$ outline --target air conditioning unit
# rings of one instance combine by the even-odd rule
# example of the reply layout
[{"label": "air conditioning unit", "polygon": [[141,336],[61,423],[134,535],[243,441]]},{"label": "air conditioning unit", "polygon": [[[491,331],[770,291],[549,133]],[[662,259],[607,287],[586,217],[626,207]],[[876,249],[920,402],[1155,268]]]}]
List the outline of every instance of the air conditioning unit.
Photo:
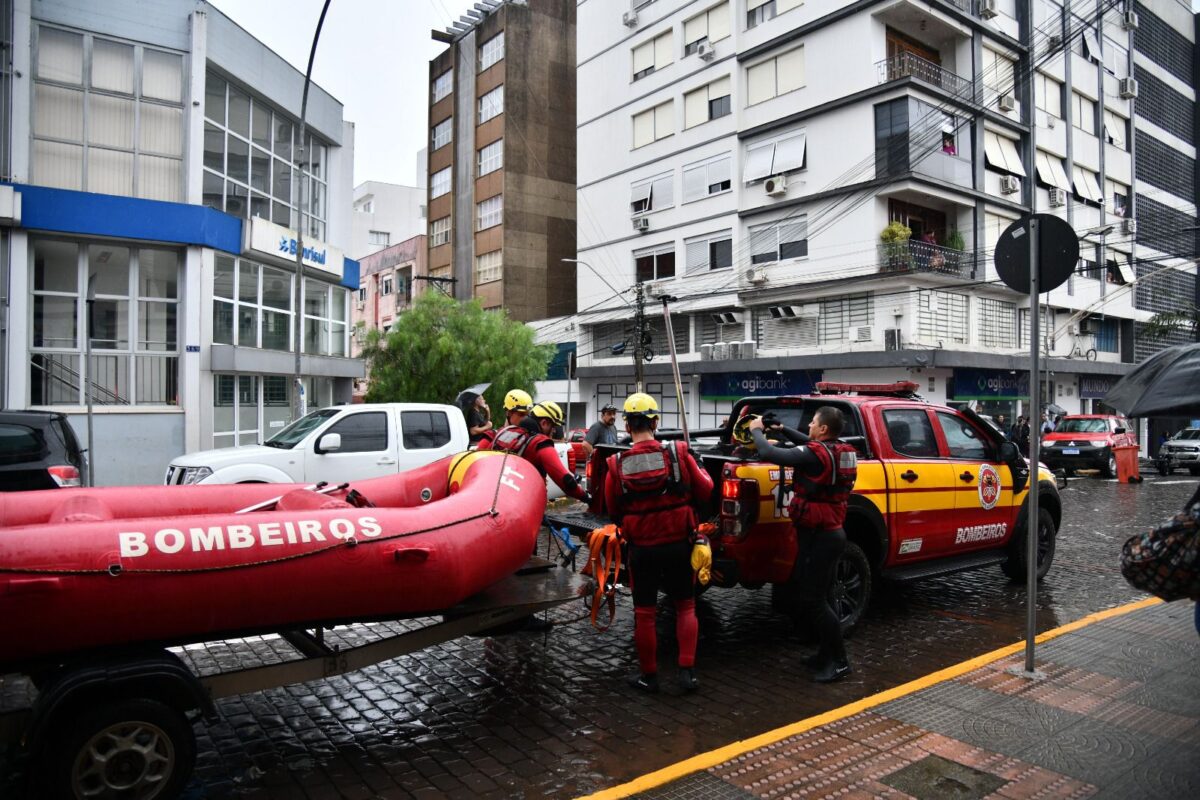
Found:
[{"label": "air conditioning unit", "polygon": [[712,360],[726,360],[729,356],[729,352],[728,343],[719,342],[712,345]]},{"label": "air conditioning unit", "polygon": [[1134,78],[1128,78],[1120,79],[1118,84],[1119,96],[1124,99],[1132,99],[1138,97],[1138,81]]},{"label": "air conditioning unit", "polygon": [[1095,321],[1088,318],[1079,320],[1078,329],[1080,335],[1095,335],[1097,331]]},{"label": "air conditioning unit", "polygon": [[1068,335],[1074,336],[1079,334],[1079,327],[1077,323],[1072,323],[1067,325],[1066,332],[1067,330]]},{"label": "air conditioning unit", "polygon": [[1005,112],[1012,112],[1016,107],[1016,97],[1010,94],[1004,94],[999,96],[998,105],[999,110]]},{"label": "air conditioning unit", "polygon": [[645,283],[645,291],[648,296],[654,298],[659,298],[669,293],[668,288],[667,281],[655,281]]},{"label": "air conditioning unit", "polygon": [[1050,35],[1047,39],[1049,52],[1056,51],[1062,47],[1063,41],[1062,36],[1058,35]]},{"label": "air conditioning unit", "polygon": [[632,218],[633,229],[637,232],[642,233],[647,232],[650,228],[649,218],[642,216]]},{"label": "air conditioning unit", "polygon": [[978,11],[979,16],[983,19],[992,19],[998,15],[997,4],[997,0],[979,0]]},{"label": "air conditioning unit", "polygon": [[1064,190],[1058,187],[1051,187],[1049,190],[1049,205],[1052,207],[1061,207],[1066,204],[1067,194]]},{"label": "air conditioning unit", "polygon": [[696,52],[700,59],[707,61],[712,60],[715,56],[715,49],[707,40],[703,40],[699,44]]},{"label": "air conditioning unit", "polygon": [[1126,10],[1122,16],[1122,27],[1126,30],[1136,30],[1139,26],[1139,20],[1137,12],[1132,10]]},{"label": "air conditioning unit", "polygon": [[755,284],[761,284],[767,281],[766,268],[753,266],[746,269],[745,274],[745,279],[748,283]]},{"label": "air conditioning unit", "polygon": [[714,345],[710,344],[702,344],[700,347],[700,357],[702,361],[709,361],[713,359],[713,351]]},{"label": "air conditioning unit", "polygon": [[847,329],[847,338],[850,343],[862,343],[871,341],[873,332],[871,326],[852,326]]},{"label": "air conditioning unit", "polygon": [[1126,235],[1136,235],[1137,231],[1137,227],[1136,220],[1131,218],[1122,219],[1122,233]]},{"label": "air conditioning unit", "polygon": [[754,359],[756,356],[756,340],[745,340],[741,342],[741,355],[743,359]]},{"label": "air conditioning unit", "polygon": [[1020,191],[1020,181],[1018,177],[1009,175],[1003,175],[1000,179],[1000,189],[1003,194],[1013,194]]},{"label": "air conditioning unit", "polygon": [[622,14],[622,23],[628,27],[635,27],[638,23],[638,16],[636,11],[630,10]]},{"label": "air conditioning unit", "polygon": [[786,194],[786,175],[777,175],[769,178],[764,182],[765,191],[768,196],[782,196]]},{"label": "air conditioning unit", "polygon": [[897,351],[903,348],[902,328],[889,328],[885,330],[885,349],[888,351]]},{"label": "air conditioning unit", "polygon": [[740,341],[726,343],[728,358],[732,360],[738,360],[742,358],[741,345]]},{"label": "air conditioning unit", "polygon": [[711,315],[713,320],[716,324],[723,325],[742,324],[742,315],[737,312],[716,312]]}]

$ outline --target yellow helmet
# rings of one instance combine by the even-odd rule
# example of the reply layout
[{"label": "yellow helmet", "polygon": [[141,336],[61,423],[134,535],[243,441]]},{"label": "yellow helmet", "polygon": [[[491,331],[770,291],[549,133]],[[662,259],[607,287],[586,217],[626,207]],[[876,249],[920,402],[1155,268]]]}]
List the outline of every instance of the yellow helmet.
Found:
[{"label": "yellow helmet", "polygon": [[517,410],[524,411],[528,411],[532,404],[532,397],[526,392],[519,389],[514,389],[507,393],[504,399],[504,407],[506,411],[512,411]]},{"label": "yellow helmet", "polygon": [[542,418],[550,420],[554,425],[562,425],[564,421],[564,415],[562,409],[555,403],[551,401],[542,401],[533,406],[531,414],[536,418]]},{"label": "yellow helmet", "polygon": [[643,416],[652,419],[656,419],[660,416],[657,404],[653,397],[645,393],[638,392],[628,396],[624,403],[623,415],[625,419],[635,416]]},{"label": "yellow helmet", "polygon": [[751,447],[755,446],[753,438],[748,426],[752,420],[759,419],[759,415],[751,414],[746,414],[736,421],[731,434],[734,441],[740,445]]}]

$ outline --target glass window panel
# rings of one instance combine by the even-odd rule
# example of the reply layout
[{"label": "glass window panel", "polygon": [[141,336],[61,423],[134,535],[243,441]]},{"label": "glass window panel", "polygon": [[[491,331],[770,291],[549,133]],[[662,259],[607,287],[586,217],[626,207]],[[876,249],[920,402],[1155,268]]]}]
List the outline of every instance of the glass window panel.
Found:
[{"label": "glass window panel", "polygon": [[221,301],[214,301],[213,308],[213,342],[217,344],[234,344],[233,332],[234,322],[234,304]]},{"label": "glass window panel", "polygon": [[274,154],[284,159],[290,160],[292,155],[292,123],[289,121],[276,116],[274,122]]},{"label": "glass window panel", "polygon": [[226,195],[225,212],[237,217],[246,218],[248,210],[248,193],[247,189],[231,182],[226,182]]},{"label": "glass window panel", "polygon": [[324,210],[325,194],[325,188],[324,184],[319,182],[315,179],[310,179],[310,192],[308,208],[310,214],[319,219],[323,219],[325,216]]},{"label": "glass window panel", "polygon": [[146,155],[139,155],[138,160],[138,196],[143,198],[173,202],[182,202],[182,161],[178,159]]},{"label": "glass window panel", "polygon": [[[290,204],[292,200],[291,195],[291,171],[287,162],[279,159],[273,159],[273,171],[272,196],[277,199]],[[275,219],[275,223],[287,226],[288,222]]]},{"label": "glass window panel", "polygon": [[272,133],[271,111],[268,107],[256,100],[253,105],[252,114],[252,139],[253,143],[260,146],[269,151],[271,147]]},{"label": "glass window panel", "polygon": [[139,150],[177,157],[182,157],[182,124],[183,116],[182,109],[143,102],[140,106],[139,137]]},{"label": "glass window panel", "polygon": [[76,323],[78,314],[76,297],[34,295],[33,300],[34,309],[33,322],[33,347],[58,348],[73,348],[77,346],[77,332]]},{"label": "glass window panel", "polygon": [[286,227],[290,227],[291,219],[291,210],[285,205],[275,201],[272,205],[272,213],[271,218],[272,222]]},{"label": "glass window panel", "polygon": [[309,170],[316,178],[324,178],[324,168],[326,152],[325,146],[309,138],[309,148],[308,154]]},{"label": "glass window panel", "polygon": [[223,131],[213,125],[206,123],[205,128],[203,162],[204,166],[223,174],[225,170],[224,160],[225,142],[225,135]]},{"label": "glass window panel", "polygon": [[227,127],[231,130],[248,139],[250,131],[250,97],[232,85],[229,87],[228,110],[228,122]]},{"label": "glass window panel", "polygon": [[88,273],[92,278],[95,294],[124,297],[129,295],[130,252],[128,248],[104,244],[93,244],[88,247]]},{"label": "glass window panel", "polygon": [[132,95],[134,90],[134,51],[132,46],[94,37],[92,49],[91,86],[98,89]]},{"label": "glass window panel", "polygon": [[249,144],[244,141],[233,136],[228,136],[228,154],[226,175],[232,179],[244,183],[248,183],[249,175]]},{"label": "glass window panel", "polygon": [[127,300],[95,299],[91,304],[91,314],[92,348],[103,350],[125,350],[129,348],[128,327],[129,304]]},{"label": "glass window panel", "polygon": [[84,95],[82,91],[35,83],[33,131],[35,136],[44,136],[81,142],[83,138],[83,101]]},{"label": "glass window panel", "polygon": [[262,338],[261,347],[265,349],[282,350],[289,350],[291,318],[291,314],[263,309],[263,315]]},{"label": "glass window panel", "polygon": [[34,291],[74,292],[78,291],[78,251],[76,243],[38,240],[34,244]]},{"label": "glass window panel", "polygon": [[235,376],[229,375],[216,375],[214,382],[214,431],[234,431],[234,390]]},{"label": "glass window panel", "polygon": [[101,149],[93,147],[88,150],[88,166],[87,191],[97,193],[120,195],[133,195],[133,164],[134,158],[133,153]]},{"label": "glass window panel", "polygon": [[33,144],[33,178],[38,185],[78,190],[82,189],[83,146],[35,140]]},{"label": "glass window panel", "polygon": [[143,249],[139,251],[139,262],[138,293],[141,297],[164,298],[178,298],[178,278],[179,254],[173,250]]},{"label": "glass window panel", "polygon": [[239,304],[238,309],[238,337],[237,344],[242,347],[258,347],[257,335],[258,323],[258,309]]},{"label": "glass window panel", "polygon": [[117,355],[94,355],[91,359],[86,383],[90,384],[94,402],[103,405],[121,405],[128,404],[130,399],[128,375],[129,357]]},{"label": "glass window panel", "polygon": [[270,219],[270,208],[271,204],[269,198],[258,193],[252,193],[250,201],[250,214],[251,218],[257,217],[265,219]]},{"label": "glass window panel", "polygon": [[37,69],[37,78],[78,85],[82,84],[83,74],[83,35],[46,27],[39,27],[38,38]]},{"label": "glass window panel", "polygon": [[262,268],[262,305],[290,311],[292,304],[290,274],[281,271],[266,267]]},{"label": "glass window panel", "polygon": [[182,56],[146,48],[143,52],[143,67],[142,96],[177,103],[182,102]]},{"label": "glass window panel", "polygon": [[137,403],[145,403],[171,405],[178,405],[178,356],[136,356],[136,373],[137,377],[136,398]]},{"label": "glass window panel", "polygon": [[202,201],[203,205],[220,211],[224,210],[223,189],[224,181],[218,176],[206,170],[203,175]]},{"label": "glass window panel", "polygon": [[138,321],[139,333],[138,346],[140,350],[163,352],[173,352],[177,350],[177,303],[171,302],[140,301],[139,306],[139,316]]},{"label": "glass window panel", "polygon": [[[240,432],[251,431],[257,433],[258,425],[258,381],[257,376],[240,375],[238,379],[238,428]],[[239,441],[240,444],[246,444],[246,441]]]},{"label": "glass window panel", "polygon": [[321,322],[310,318],[306,318],[305,323],[304,352],[312,354],[319,354],[323,353],[323,342]]},{"label": "glass window panel", "polygon": [[224,79],[209,71],[206,76],[205,95],[205,117],[221,124],[225,123],[225,96],[227,84]]},{"label": "glass window panel", "polygon": [[269,193],[270,187],[271,156],[256,148],[252,148],[251,157],[250,184],[253,188]]},{"label": "glass window panel", "polygon": [[335,288],[332,290],[331,313],[331,319],[338,321],[346,321],[346,300],[348,292],[340,288]]},{"label": "glass window panel", "polygon": [[214,296],[229,299],[233,299],[235,263],[233,258],[223,255],[217,255],[215,259],[214,282]]},{"label": "glass window panel", "polygon": [[344,323],[333,322],[330,326],[330,355],[339,356],[346,356],[345,342],[346,327]]},{"label": "glass window panel", "polygon": [[258,282],[259,266],[255,263],[243,260],[239,266],[238,299],[243,302],[258,303]]},{"label": "glass window panel", "polygon": [[134,114],[134,100],[97,94],[91,94],[88,99],[88,143],[133,150]]},{"label": "glass window panel", "polygon": [[311,280],[305,280],[305,314],[317,317],[328,317],[328,291],[324,284]]}]

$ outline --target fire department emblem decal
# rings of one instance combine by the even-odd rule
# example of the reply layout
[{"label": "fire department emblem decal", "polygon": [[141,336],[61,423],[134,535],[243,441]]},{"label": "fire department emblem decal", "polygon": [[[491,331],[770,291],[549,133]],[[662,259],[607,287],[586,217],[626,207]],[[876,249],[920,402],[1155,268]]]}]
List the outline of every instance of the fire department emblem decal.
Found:
[{"label": "fire department emblem decal", "polygon": [[981,506],[986,510],[992,509],[998,502],[1001,492],[1001,484],[999,475],[996,469],[990,464],[983,464],[980,470],[978,490]]}]

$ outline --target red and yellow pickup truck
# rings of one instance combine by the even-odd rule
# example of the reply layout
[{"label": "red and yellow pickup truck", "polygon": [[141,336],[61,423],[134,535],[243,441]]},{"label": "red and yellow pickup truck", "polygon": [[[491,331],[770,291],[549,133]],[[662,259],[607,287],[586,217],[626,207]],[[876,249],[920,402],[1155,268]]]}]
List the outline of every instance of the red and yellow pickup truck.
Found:
[{"label": "red and yellow pickup truck", "polygon": [[[1026,580],[1029,463],[996,429],[971,412],[928,402],[915,395],[915,383],[882,384],[819,384],[815,395],[744,398],[736,404],[725,427],[693,434],[697,443],[716,436],[716,444],[692,447],[715,481],[714,498],[700,516],[715,523],[713,585],[757,588],[772,583],[775,607],[791,612],[794,593],[788,583],[797,549],[787,510],[792,485],[790,469],[757,460],[753,450],[739,449],[732,439],[733,424],[745,413],[770,415],[788,427],[804,431],[817,408],[827,405],[841,409],[847,421],[842,439],[858,449],[858,476],[845,523],[848,542],[830,599],[847,629],[857,622],[869,602],[875,580],[906,581],[996,565],[1013,582]],[[1044,576],[1052,563],[1062,507],[1054,474],[1039,469],[1038,578]],[[593,491],[593,503],[586,514],[550,512],[547,523],[582,536],[605,521],[603,492]],[[598,447],[588,465],[589,486],[600,486],[611,447]]]}]

